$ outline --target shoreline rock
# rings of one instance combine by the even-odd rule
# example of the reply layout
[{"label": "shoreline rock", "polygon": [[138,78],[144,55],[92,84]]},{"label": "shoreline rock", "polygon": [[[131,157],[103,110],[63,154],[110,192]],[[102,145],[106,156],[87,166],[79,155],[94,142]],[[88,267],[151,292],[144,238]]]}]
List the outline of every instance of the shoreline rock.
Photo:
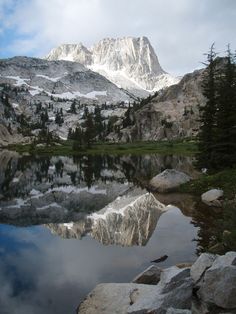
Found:
[{"label": "shoreline rock", "polygon": [[223,190],[217,189],[212,189],[202,194],[201,197],[202,202],[209,206],[220,207],[222,206],[222,202],[220,200],[223,196]]},{"label": "shoreline rock", "polygon": [[[95,313],[104,314],[143,314],[147,313],[158,314],[199,314],[212,313],[236,313],[236,252],[229,252],[222,256],[204,253],[199,257],[191,267],[178,268],[176,265],[165,269],[161,269],[156,266],[151,266],[145,270],[134,279],[132,283],[119,283],[99,284],[95,288],[85,299],[79,306],[77,314],[91,314]],[[152,282],[154,277],[156,283]]]},{"label": "shoreline rock", "polygon": [[191,180],[191,177],[184,173],[176,170],[174,169],[165,169],[164,171],[154,177],[150,180],[149,185],[150,189],[159,192],[166,193],[164,192],[169,192],[173,190],[182,184],[187,182]]}]

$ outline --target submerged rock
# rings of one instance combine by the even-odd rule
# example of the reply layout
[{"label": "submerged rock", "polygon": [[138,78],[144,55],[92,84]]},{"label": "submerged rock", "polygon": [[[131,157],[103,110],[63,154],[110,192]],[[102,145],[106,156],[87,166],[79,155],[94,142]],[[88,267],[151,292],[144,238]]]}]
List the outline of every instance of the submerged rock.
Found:
[{"label": "submerged rock", "polygon": [[174,189],[180,185],[187,182],[191,180],[191,177],[184,173],[176,170],[174,169],[167,169],[150,180],[150,187],[159,192],[166,192],[170,191]]},{"label": "submerged rock", "polygon": [[212,189],[202,194],[201,197],[202,202],[203,202],[208,205],[211,206],[221,207],[222,205],[222,204],[219,199],[223,196],[223,190],[217,189]]}]

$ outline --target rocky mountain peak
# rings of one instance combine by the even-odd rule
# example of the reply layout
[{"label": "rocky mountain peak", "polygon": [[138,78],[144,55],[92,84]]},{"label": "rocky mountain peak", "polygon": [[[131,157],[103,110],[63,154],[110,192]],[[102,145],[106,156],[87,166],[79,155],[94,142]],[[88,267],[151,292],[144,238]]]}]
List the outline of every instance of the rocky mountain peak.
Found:
[{"label": "rocky mountain peak", "polygon": [[92,51],[94,55],[94,63],[97,64],[108,65],[110,69],[115,70],[123,70],[127,72],[127,73],[131,73],[131,69],[139,75],[149,74],[154,75],[159,75],[165,73],[162,69],[160,65],[157,57],[154,50],[149,41],[147,37],[140,37],[136,38],[132,37],[125,37],[121,38],[106,38],[100,41],[92,47]]},{"label": "rocky mountain peak", "polygon": [[46,58],[48,60],[62,60],[78,62],[83,64],[84,65],[90,65],[92,61],[92,55],[90,51],[81,43],[77,44],[63,44],[51,50],[51,51]]},{"label": "rocky mountain peak", "polygon": [[52,50],[45,58],[49,60],[67,60],[79,62],[86,66],[92,70],[99,73],[107,78],[118,86],[128,90],[140,96],[146,96],[147,92],[155,91],[178,82],[178,80],[165,72],[160,65],[158,58],[148,38],[144,36],[140,37],[104,38],[90,48],[87,48],[81,44],[72,44],[62,45]]}]

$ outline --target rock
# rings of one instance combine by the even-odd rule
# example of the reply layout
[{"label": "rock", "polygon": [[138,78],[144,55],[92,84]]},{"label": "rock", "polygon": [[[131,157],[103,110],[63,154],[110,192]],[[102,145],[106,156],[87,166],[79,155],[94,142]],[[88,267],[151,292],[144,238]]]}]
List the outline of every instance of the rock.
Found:
[{"label": "rock", "polygon": [[[202,93],[202,75],[204,70],[197,70],[190,74],[185,75],[178,84],[166,88],[148,103],[135,112],[135,122],[131,129],[126,128],[124,131],[128,137],[129,133],[132,137],[132,141],[142,140],[147,141],[151,140],[156,141],[166,139],[170,140],[191,137],[197,135],[200,126],[199,119],[199,108],[198,104],[200,103],[204,105],[206,101]],[[186,116],[186,107],[188,112]]]},{"label": "rock", "polygon": [[165,269],[162,271],[160,281],[160,286],[162,286],[162,293],[167,293],[171,291],[180,285],[186,278],[190,277],[190,270],[189,268],[185,268],[181,269],[175,266],[172,266],[172,267]]},{"label": "rock", "polygon": [[134,278],[132,282],[135,283],[140,284],[144,284],[155,285],[160,281],[160,277],[161,275],[162,269],[156,266],[152,265],[145,270]]},{"label": "rock", "polygon": [[183,309],[178,309],[174,308],[170,307],[172,308],[168,308],[166,314],[190,314],[192,313],[191,310]]},{"label": "rock", "polygon": [[207,253],[203,253],[196,261],[192,266],[190,272],[192,278],[194,282],[195,283],[199,281],[206,270],[206,269],[210,268],[217,257],[217,255],[215,255]]},{"label": "rock", "polygon": [[150,180],[150,187],[159,192],[166,192],[172,190],[182,184],[187,182],[191,180],[191,177],[184,173],[176,170],[174,169],[167,169]]},{"label": "rock", "polygon": [[191,305],[192,292],[193,284],[192,280],[189,275],[189,269],[178,269],[176,266],[163,270],[160,281],[157,286],[152,286],[155,288],[144,296],[136,298],[135,302],[127,309],[127,313],[131,314],[142,313],[151,313],[166,314],[167,309],[171,307],[181,309],[190,309]]},{"label": "rock", "polygon": [[80,305],[78,309],[78,314],[92,314],[96,313],[103,314],[126,314],[128,309],[132,303],[136,302],[136,298],[143,298],[147,295],[152,294],[156,288],[156,286],[141,285],[132,283],[118,283],[120,284],[112,283],[106,284],[99,284],[86,298]]},{"label": "rock", "polygon": [[170,307],[178,309],[190,309],[191,304],[192,290],[193,284],[189,274],[190,273],[189,269],[180,269],[174,266],[174,267],[169,268],[162,271],[160,281],[157,285],[147,285],[131,283],[123,284],[101,284],[96,287],[81,304],[78,309],[78,314],[88,314],[92,313],[107,314],[115,313],[123,314],[127,313],[131,314],[138,313],[145,313],[150,312],[161,314],[165,314]]},{"label": "rock", "polygon": [[189,268],[194,264],[192,263],[179,263],[175,265],[177,267],[182,269],[183,268]]},{"label": "rock", "polygon": [[228,309],[232,309],[236,308],[236,256],[236,252],[229,252],[222,256],[218,256],[209,269],[205,273],[203,281],[200,288],[198,292],[198,296],[205,302],[209,303],[214,304],[222,308]]},{"label": "rock", "polygon": [[217,189],[212,189],[202,194],[201,197],[202,202],[203,202],[208,205],[211,206],[221,207],[222,205],[222,204],[219,199],[223,196],[223,190]]}]

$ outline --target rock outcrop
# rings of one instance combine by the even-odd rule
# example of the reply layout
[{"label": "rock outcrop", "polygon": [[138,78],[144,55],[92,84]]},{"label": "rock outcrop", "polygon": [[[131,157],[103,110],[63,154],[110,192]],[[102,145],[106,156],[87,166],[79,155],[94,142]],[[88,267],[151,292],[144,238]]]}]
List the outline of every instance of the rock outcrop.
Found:
[{"label": "rock outcrop", "polygon": [[176,267],[171,267],[171,268],[164,270],[161,274],[160,282],[156,285],[147,285],[130,283],[128,284],[101,284],[96,287],[80,306],[78,310],[78,314],[88,314],[93,313],[108,314],[115,313],[119,314],[144,313],[158,313],[163,314],[172,306],[177,309],[187,309],[191,307],[192,285],[192,279],[190,278],[189,269],[179,269]]},{"label": "rock outcrop", "polygon": [[229,252],[222,256],[203,253],[192,266],[181,269],[175,266],[159,271],[160,275],[160,279],[156,285],[150,284],[145,284],[147,279],[145,272],[150,280],[150,273],[156,273],[156,270],[149,268],[137,277],[139,279],[138,283],[105,284],[101,284],[96,287],[79,306],[78,310],[78,314],[89,314],[95,313],[106,314],[115,313],[119,314],[144,313],[167,314],[182,314],[225,313],[236,313],[236,252]]},{"label": "rock outcrop", "polygon": [[220,256],[215,259],[212,264],[210,268],[205,271],[204,276],[202,283],[198,292],[200,299],[207,303],[216,305],[219,307],[226,309],[236,309],[236,252],[227,252],[224,256]]},{"label": "rock outcrop", "polygon": [[165,140],[181,139],[195,137],[198,133],[200,124],[199,123],[199,106],[204,105],[206,100],[202,92],[202,77],[205,70],[197,70],[192,73],[185,75],[178,84],[166,88],[158,93],[158,95],[138,110],[134,112],[134,116],[133,118],[134,124],[122,131],[122,139],[132,141],[141,140],[148,141],[152,140],[153,141],[167,139]]}]

